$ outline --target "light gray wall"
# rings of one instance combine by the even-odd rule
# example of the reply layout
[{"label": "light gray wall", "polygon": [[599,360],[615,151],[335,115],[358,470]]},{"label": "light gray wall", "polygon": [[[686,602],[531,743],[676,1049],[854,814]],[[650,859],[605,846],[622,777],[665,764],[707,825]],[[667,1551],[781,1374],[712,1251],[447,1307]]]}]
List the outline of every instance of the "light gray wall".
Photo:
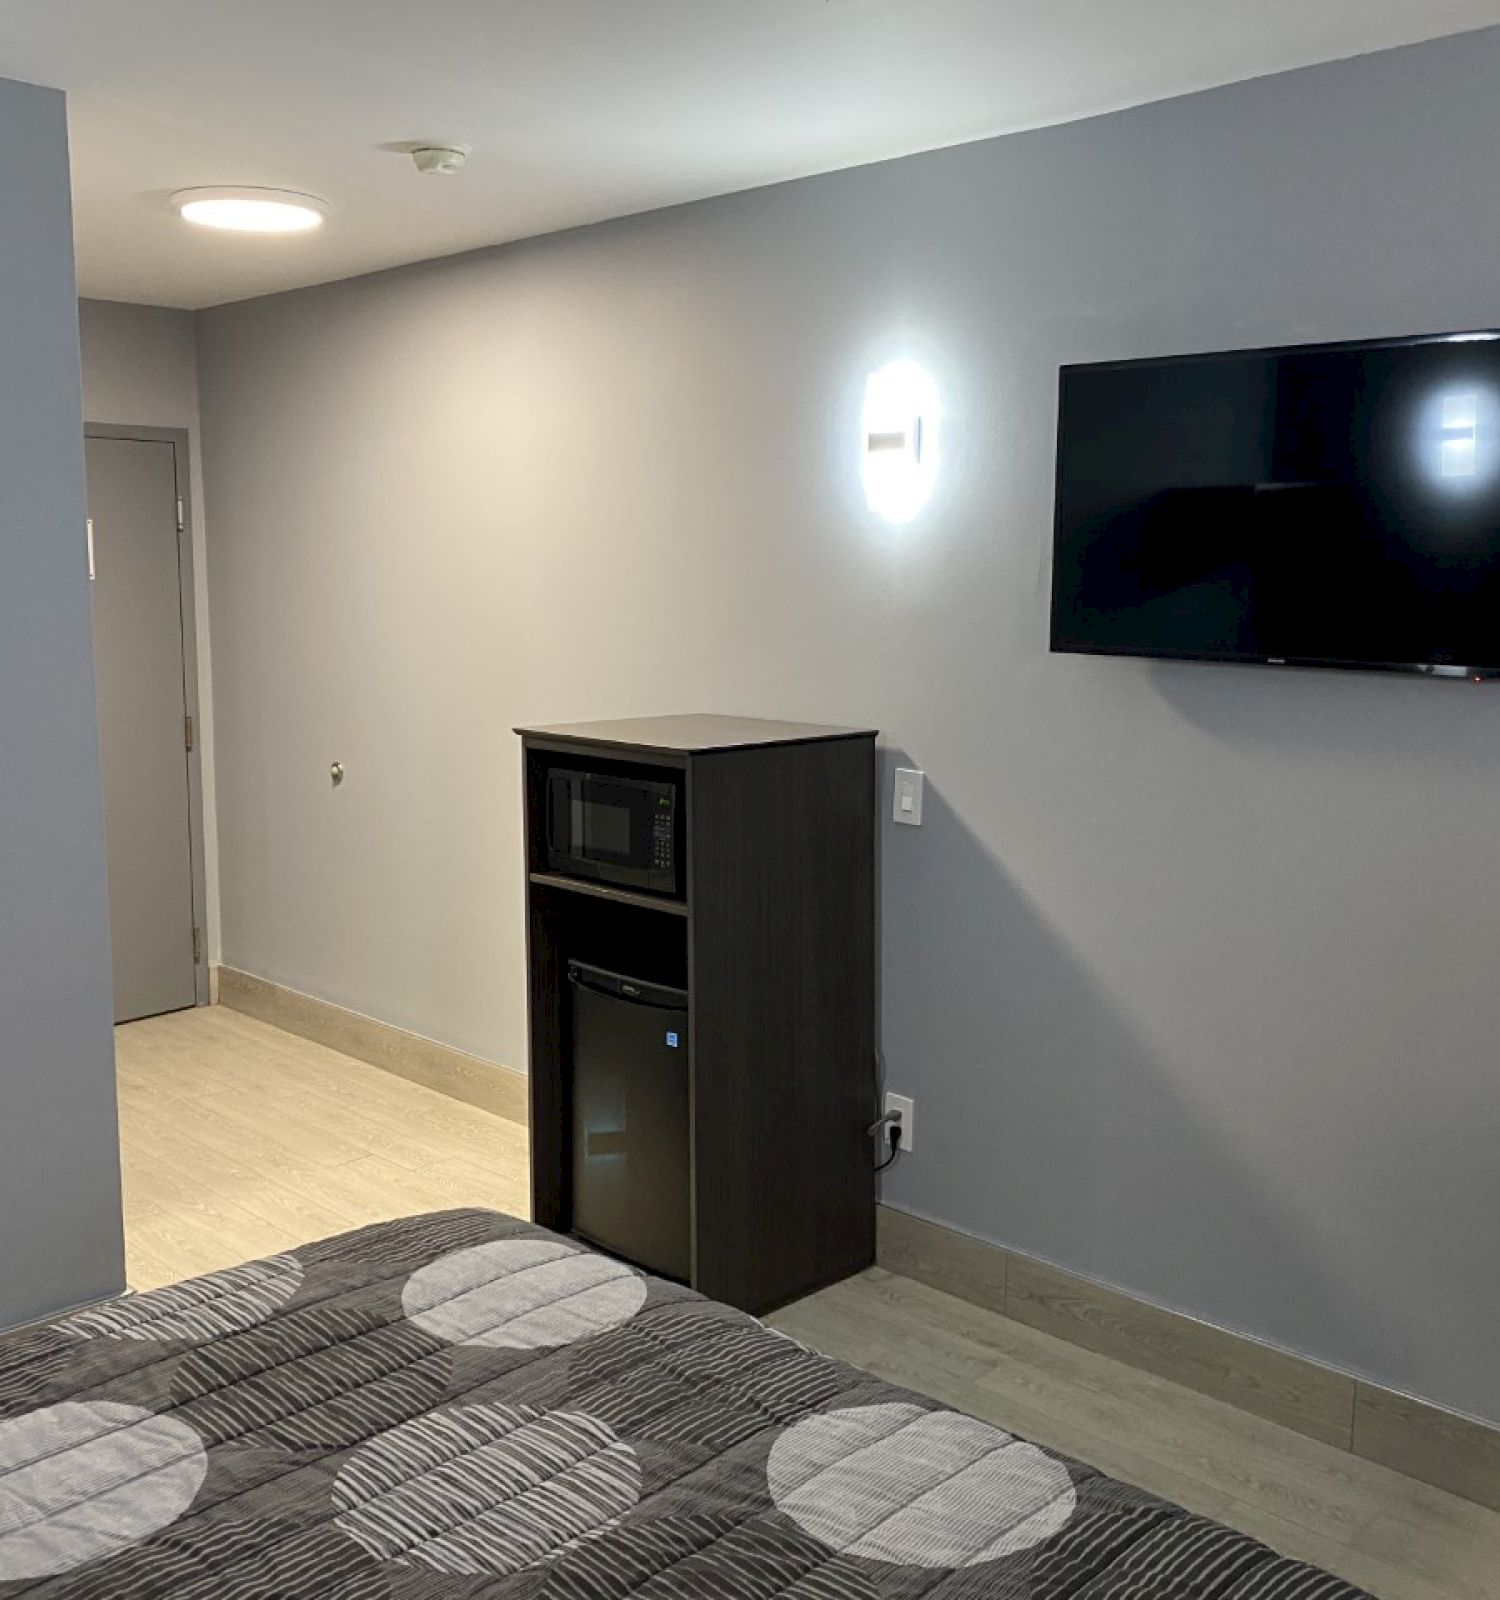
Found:
[{"label": "light gray wall", "polygon": [[111,1018],[112,1002],[102,812],[85,535],[85,492],[65,109],[58,93],[0,79],[0,185],[5,221],[0,233],[0,507],[0,1327],[119,1291],[124,1283]]},{"label": "light gray wall", "polygon": [[208,959],[219,960],[218,854],[211,646],[207,580],[206,507],[203,489],[195,329],[190,312],[160,307],[84,299],[79,302],[84,415],[87,422],[151,428],[185,429],[189,434],[190,526],[193,548],[195,637],[199,698],[198,745],[202,786]]},{"label": "light gray wall", "polygon": [[[1047,595],[1057,370],[1060,362],[1500,323],[1494,105],[1500,34],[1490,33],[1267,80],[1098,120],[887,164],[208,314],[200,326],[218,700],[225,957],[232,963],[505,1062],[521,1063],[525,1041],[516,721],[707,709],[882,726],[889,749],[929,771],[927,826],[883,836],[883,1013],[890,1086],[915,1096],[922,1138],[885,1187],[893,1203],[1459,1407],[1500,1420],[1499,1210],[1500,691],[1384,679],[1048,656]],[[946,399],[945,472],[929,514],[901,530],[878,525],[859,503],[856,424],[864,374],[897,354],[926,362]]]}]

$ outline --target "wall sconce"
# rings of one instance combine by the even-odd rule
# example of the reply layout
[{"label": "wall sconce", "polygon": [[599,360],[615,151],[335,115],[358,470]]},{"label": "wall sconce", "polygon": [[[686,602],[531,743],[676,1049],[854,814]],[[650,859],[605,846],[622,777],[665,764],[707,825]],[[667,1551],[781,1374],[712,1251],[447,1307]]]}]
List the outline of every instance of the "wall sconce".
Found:
[{"label": "wall sconce", "polygon": [[862,417],[862,475],[868,506],[890,524],[904,523],[917,515],[931,498],[938,467],[938,434],[940,411],[936,384],[923,368],[910,360],[898,360],[879,369],[867,379]]}]

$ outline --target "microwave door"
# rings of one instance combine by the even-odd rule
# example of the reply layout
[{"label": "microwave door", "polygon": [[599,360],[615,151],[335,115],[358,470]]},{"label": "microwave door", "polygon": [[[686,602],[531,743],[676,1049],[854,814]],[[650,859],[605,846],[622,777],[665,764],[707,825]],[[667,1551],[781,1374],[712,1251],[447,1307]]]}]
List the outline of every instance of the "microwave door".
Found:
[{"label": "microwave door", "polygon": [[585,783],[575,790],[573,801],[573,837],[581,846],[581,854],[588,859],[618,865],[636,864],[634,809],[624,792],[617,786],[597,783]]},{"label": "microwave door", "polygon": [[548,861],[552,870],[658,892],[676,893],[677,877],[673,857],[673,791],[660,782],[556,771],[549,780]]}]

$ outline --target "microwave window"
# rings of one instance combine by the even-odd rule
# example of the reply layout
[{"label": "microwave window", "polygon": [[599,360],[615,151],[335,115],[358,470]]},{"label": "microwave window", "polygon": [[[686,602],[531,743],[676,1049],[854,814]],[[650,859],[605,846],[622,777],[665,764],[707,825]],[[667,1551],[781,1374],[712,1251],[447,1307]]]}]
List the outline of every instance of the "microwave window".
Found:
[{"label": "microwave window", "polygon": [[631,843],[631,812],[627,806],[607,804],[581,800],[574,803],[575,839],[581,839],[585,851],[590,855],[603,854],[624,858],[629,858]]}]

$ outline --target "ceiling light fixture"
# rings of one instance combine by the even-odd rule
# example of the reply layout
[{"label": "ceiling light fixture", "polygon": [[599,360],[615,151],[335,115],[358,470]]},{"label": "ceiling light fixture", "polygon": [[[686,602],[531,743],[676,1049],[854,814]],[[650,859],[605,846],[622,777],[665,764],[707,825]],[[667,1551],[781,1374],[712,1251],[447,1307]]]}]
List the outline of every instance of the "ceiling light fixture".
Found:
[{"label": "ceiling light fixture", "polygon": [[272,234],[308,232],[321,226],[329,209],[326,202],[311,195],[269,188],[213,186],[181,190],[172,195],[171,202],[184,220],[199,226],[237,232]]}]

